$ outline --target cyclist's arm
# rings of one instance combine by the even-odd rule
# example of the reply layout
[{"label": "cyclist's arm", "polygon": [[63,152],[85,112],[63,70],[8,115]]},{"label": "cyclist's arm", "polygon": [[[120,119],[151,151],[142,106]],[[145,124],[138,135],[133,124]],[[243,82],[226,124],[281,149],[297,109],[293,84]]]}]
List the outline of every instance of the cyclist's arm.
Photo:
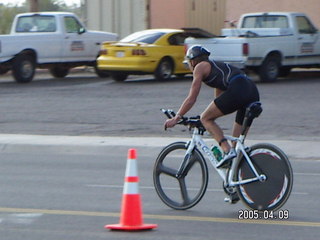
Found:
[{"label": "cyclist's arm", "polygon": [[193,71],[193,79],[189,93],[185,100],[183,102],[177,113],[177,114],[174,118],[166,120],[164,127],[165,129],[169,128],[174,127],[181,118],[184,115],[190,110],[196,101],[199,94],[203,78],[204,79],[209,74],[211,69],[211,65],[207,62],[202,62],[198,64],[197,65]]},{"label": "cyclist's arm", "polygon": [[195,68],[193,72],[193,79],[191,87],[188,95],[182,104],[180,108],[177,113],[177,115],[183,116],[184,115],[192,108],[196,101],[200,91],[201,87],[202,81],[208,74],[209,71],[208,64],[210,68],[212,66],[206,62],[200,62]]}]

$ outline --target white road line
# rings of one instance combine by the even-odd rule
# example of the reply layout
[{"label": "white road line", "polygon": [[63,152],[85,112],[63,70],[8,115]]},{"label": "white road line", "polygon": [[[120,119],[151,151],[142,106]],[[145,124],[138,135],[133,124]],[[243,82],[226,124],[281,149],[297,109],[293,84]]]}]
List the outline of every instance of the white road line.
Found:
[{"label": "white road line", "polygon": [[[123,187],[123,185],[108,185],[90,184],[85,184],[86,187],[99,188],[111,188],[122,189]],[[139,186],[140,189],[154,190],[154,187],[152,186]],[[223,189],[207,189],[208,192],[223,192]],[[303,192],[292,192],[292,194],[301,195],[309,195],[309,193]],[[177,188],[169,188],[167,187],[163,189],[172,190],[180,190]],[[193,191],[197,191],[198,189],[193,188],[189,188],[189,190]]]},{"label": "white road line", "polygon": [[[51,135],[38,135],[16,134],[0,134],[0,152],[16,150],[31,151],[52,151],[58,148],[59,152],[76,153],[80,154],[93,153],[99,151],[105,154],[106,150],[106,147],[118,146],[129,147],[163,147],[175,141],[187,141],[191,138],[171,137],[136,137],[86,136],[73,136]],[[279,147],[288,154],[289,159],[298,160],[311,160],[318,163],[320,158],[318,151],[319,141],[280,140],[275,139],[273,140],[246,140],[247,146],[261,142],[269,142]],[[204,140],[213,141],[210,137]],[[301,149],[307,149],[307,151],[301,151]]]},{"label": "white road line", "polygon": [[31,224],[44,215],[41,213],[15,213],[13,214],[9,214],[1,216],[0,223],[7,223],[20,224],[27,225]]},{"label": "white road line", "polygon": [[295,173],[292,175],[297,175],[310,176],[320,176],[320,173]]}]

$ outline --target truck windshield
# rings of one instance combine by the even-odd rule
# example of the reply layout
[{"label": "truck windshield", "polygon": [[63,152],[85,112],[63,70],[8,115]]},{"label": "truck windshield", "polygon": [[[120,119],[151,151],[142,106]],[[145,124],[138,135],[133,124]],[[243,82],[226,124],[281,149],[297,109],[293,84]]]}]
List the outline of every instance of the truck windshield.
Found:
[{"label": "truck windshield", "polygon": [[46,16],[35,14],[37,15],[19,17],[19,18],[16,25],[16,32],[22,33],[27,32],[55,32],[56,30],[56,21],[54,17],[52,16]]},{"label": "truck windshield", "polygon": [[288,25],[288,20],[286,16],[268,15],[260,15],[258,16],[251,16],[245,17],[242,23],[242,28],[288,28],[289,24]]}]

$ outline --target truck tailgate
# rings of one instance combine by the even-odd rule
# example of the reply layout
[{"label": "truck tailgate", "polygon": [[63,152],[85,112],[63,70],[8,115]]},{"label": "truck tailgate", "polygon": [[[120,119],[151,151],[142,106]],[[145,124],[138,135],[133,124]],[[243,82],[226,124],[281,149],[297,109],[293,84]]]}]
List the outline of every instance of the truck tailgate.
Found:
[{"label": "truck tailgate", "polygon": [[244,53],[244,45],[246,42],[246,38],[239,38],[220,37],[216,38],[186,38],[185,43],[188,48],[194,45],[200,45],[210,50],[211,52],[210,59],[213,59],[217,61],[222,61],[232,63],[237,66],[243,68],[242,63],[245,61],[246,57]]}]

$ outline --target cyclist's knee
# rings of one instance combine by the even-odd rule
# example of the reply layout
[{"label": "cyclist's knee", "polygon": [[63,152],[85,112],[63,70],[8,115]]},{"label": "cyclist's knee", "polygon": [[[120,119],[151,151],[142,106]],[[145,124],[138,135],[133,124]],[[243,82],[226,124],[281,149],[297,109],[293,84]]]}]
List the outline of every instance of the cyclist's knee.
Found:
[{"label": "cyclist's knee", "polygon": [[205,112],[201,114],[200,117],[200,121],[201,121],[203,125],[206,125],[209,121],[209,123],[213,121],[215,121],[216,117],[213,117],[208,114]]},{"label": "cyclist's knee", "polygon": [[209,111],[205,111],[201,114],[200,119],[203,124],[207,122],[210,122],[214,121],[218,118],[222,116],[223,114],[219,109],[215,108],[216,109],[213,109]]}]

